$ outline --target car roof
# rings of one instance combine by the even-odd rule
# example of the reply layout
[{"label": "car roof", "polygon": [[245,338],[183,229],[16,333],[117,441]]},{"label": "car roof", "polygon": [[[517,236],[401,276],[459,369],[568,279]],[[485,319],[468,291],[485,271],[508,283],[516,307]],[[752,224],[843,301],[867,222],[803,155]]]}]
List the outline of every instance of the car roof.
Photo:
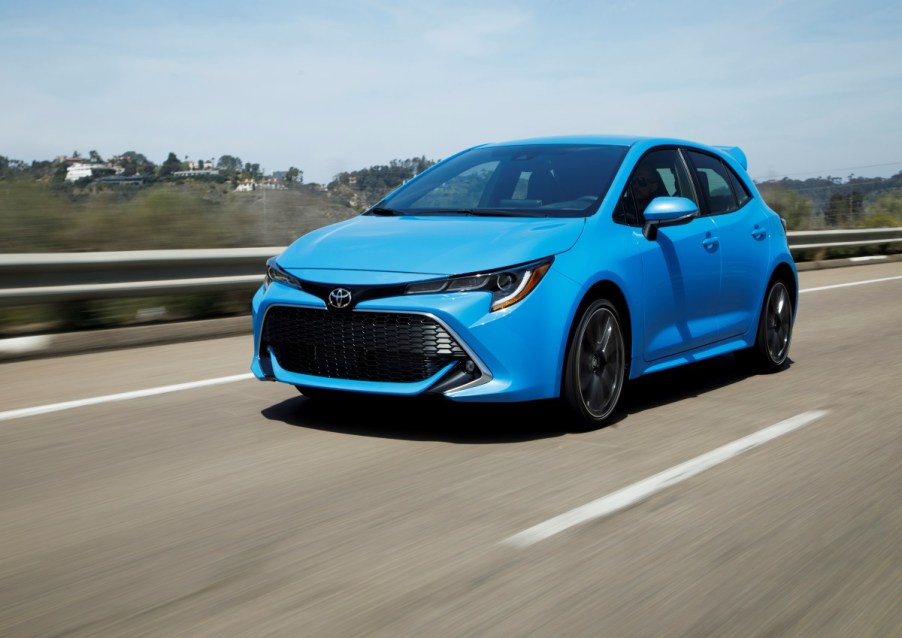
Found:
[{"label": "car roof", "polygon": [[707,150],[728,156],[739,164],[746,171],[748,167],[746,154],[738,146],[711,146],[689,140],[663,137],[617,135],[594,135],[568,135],[526,138],[499,142],[487,143],[479,146],[486,147],[494,147],[528,145],[583,144],[588,145],[607,145],[631,147],[641,144],[645,148],[661,145],[688,146]]},{"label": "car roof", "polygon": [[625,146],[631,146],[641,141],[646,141],[653,138],[635,136],[615,135],[564,135],[560,136],[536,137],[488,143],[484,145],[488,147],[522,145],[544,145],[567,144],[606,145]]}]

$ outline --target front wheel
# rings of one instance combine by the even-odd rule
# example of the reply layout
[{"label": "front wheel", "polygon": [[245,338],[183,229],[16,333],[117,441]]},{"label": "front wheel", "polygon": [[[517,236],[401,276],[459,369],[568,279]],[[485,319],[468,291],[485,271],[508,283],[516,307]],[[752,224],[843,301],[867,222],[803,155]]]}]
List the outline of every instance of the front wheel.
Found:
[{"label": "front wheel", "polygon": [[623,387],[626,371],[626,346],[619,315],[615,306],[607,300],[599,299],[594,301],[585,309],[570,339],[563,377],[563,396],[568,405],[580,418],[584,429],[594,429],[603,424],[615,410]]}]

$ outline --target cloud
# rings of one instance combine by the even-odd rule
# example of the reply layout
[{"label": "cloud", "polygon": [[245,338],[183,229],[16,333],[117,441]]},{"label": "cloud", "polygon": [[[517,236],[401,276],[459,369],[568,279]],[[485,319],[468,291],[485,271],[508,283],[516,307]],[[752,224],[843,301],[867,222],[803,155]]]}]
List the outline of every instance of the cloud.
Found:
[{"label": "cloud", "polygon": [[112,4],[87,0],[49,12],[21,3],[0,7],[0,57],[16,62],[1,67],[0,154],[28,161],[95,147],[104,156],[131,148],[160,163],[169,151],[203,157],[233,154],[273,171],[297,165],[309,180],[326,181],[338,172],[412,156],[442,157],[475,143],[550,134],[585,133],[657,134],[745,146],[752,164],[790,173],[823,165],[848,166],[900,160],[902,130],[894,124],[902,105],[902,9],[873,0],[864,0],[853,10],[837,0],[762,3],[754,7],[704,0],[685,6],[662,1],[539,2],[487,3],[481,0],[397,0],[391,3],[372,0],[240,3],[220,0],[216,12],[170,0],[109,10]]}]

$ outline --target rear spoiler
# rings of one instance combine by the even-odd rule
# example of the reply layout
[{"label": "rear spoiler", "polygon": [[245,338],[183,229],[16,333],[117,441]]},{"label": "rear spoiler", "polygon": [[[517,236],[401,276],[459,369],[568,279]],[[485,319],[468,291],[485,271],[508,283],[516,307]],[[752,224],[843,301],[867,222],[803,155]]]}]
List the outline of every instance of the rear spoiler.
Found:
[{"label": "rear spoiler", "polygon": [[731,147],[723,146],[714,146],[714,148],[729,155],[739,163],[744,170],[748,170],[747,158],[744,152],[740,148],[735,146]]}]

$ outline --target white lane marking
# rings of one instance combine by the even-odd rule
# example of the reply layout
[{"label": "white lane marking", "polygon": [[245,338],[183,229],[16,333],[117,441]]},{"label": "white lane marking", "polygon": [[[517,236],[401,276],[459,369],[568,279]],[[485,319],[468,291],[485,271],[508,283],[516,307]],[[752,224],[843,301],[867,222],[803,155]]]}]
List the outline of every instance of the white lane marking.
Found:
[{"label": "white lane marking", "polygon": [[51,342],[50,336],[38,335],[40,336],[29,336],[0,339],[0,353],[11,354],[18,354],[42,350],[48,347]]},{"label": "white lane marking", "polygon": [[243,374],[165,386],[71,401],[0,412],[0,421],[8,420],[42,414],[111,402],[128,400],[181,391],[251,379],[256,378],[250,373]]},{"label": "white lane marking", "polygon": [[902,276],[892,276],[883,278],[845,283],[829,285],[819,287],[803,289],[798,292],[802,293],[818,291],[847,287],[869,284],[882,282],[902,279]]},{"label": "white lane marking", "polygon": [[886,255],[877,255],[875,256],[867,256],[855,257],[849,258],[849,261],[856,262],[862,262],[884,260],[888,258]]},{"label": "white lane marking", "polygon": [[674,485],[771,440],[800,428],[828,414],[825,409],[805,412],[730,443],[596,500],[536,525],[505,539],[502,544],[518,547],[527,547],[577,525],[606,516],[631,506],[670,486]]}]

